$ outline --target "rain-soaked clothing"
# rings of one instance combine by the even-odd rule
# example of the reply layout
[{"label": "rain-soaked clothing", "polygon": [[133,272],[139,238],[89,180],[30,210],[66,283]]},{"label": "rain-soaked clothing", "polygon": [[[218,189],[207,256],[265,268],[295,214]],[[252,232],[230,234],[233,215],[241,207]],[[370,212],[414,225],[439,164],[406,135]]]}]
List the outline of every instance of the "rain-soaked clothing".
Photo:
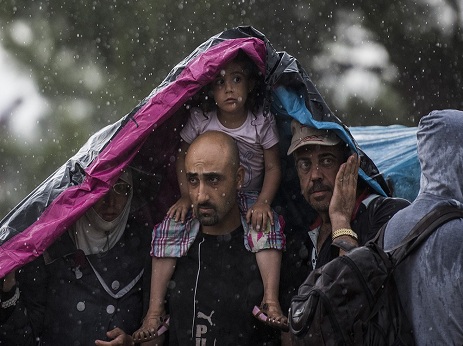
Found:
[{"label": "rain-soaked clothing", "polygon": [[[318,219],[311,225],[309,230],[289,229],[287,235],[287,249],[283,257],[281,277],[282,288],[281,289],[283,297],[282,302],[283,309],[289,308],[289,304],[292,296],[296,294],[299,287],[306,278],[310,271],[324,265],[339,255],[339,248],[332,245],[332,238],[328,237],[322,246],[319,253],[316,252],[316,242],[318,235],[318,229],[320,225],[320,219]],[[367,189],[364,193],[360,195],[357,199],[351,223],[352,230],[357,233],[359,245],[363,245],[369,240],[373,238],[384,223],[385,223],[396,213],[410,204],[407,200],[399,198],[384,197],[373,193]]]},{"label": "rain-soaked clothing", "polygon": [[253,317],[251,311],[255,305],[260,305],[263,292],[263,285],[255,256],[243,247],[243,228],[239,227],[229,234],[216,236],[199,233],[191,247],[187,255],[178,259],[169,294],[169,304],[171,315],[169,333],[170,345],[272,345],[279,345],[279,332],[275,329],[266,326]]},{"label": "rain-soaked clothing", "polygon": [[[405,311],[412,324],[417,345],[463,345],[463,253],[461,245],[463,241],[463,219],[457,219],[448,222],[440,227],[413,253],[395,270],[396,282]],[[439,205],[450,204],[463,207],[463,163],[462,147],[463,139],[463,112],[454,110],[434,111],[420,120],[417,135],[418,145],[417,149],[421,168],[420,190],[417,198],[410,206],[397,213],[388,223],[385,234],[385,248],[390,249],[399,243],[404,237],[421,218]]]},{"label": "rain-soaked clothing", "polygon": [[[198,219],[192,217],[189,213],[185,222],[186,223],[176,222],[173,218],[165,217],[163,221],[154,228],[151,251],[151,256],[158,257],[180,257],[185,256],[200,230],[200,224]],[[244,242],[244,246],[248,251],[255,252],[265,249],[273,249],[282,250],[285,248],[284,221],[282,217],[273,212],[275,221],[273,226],[269,222],[264,230],[257,232],[251,229],[250,225],[246,221],[246,215],[248,208],[254,204],[257,199],[257,194],[247,193],[238,193],[238,203],[240,211],[241,222],[245,231]]]},{"label": "rain-soaked clothing", "polygon": [[140,325],[149,300],[150,265],[151,261],[149,254],[150,230],[137,224],[129,219],[125,232],[113,248],[103,254],[85,255],[82,250],[77,250],[68,232],[64,233],[44,254],[18,271],[16,275],[20,294],[20,298],[6,323],[0,327],[0,345],[36,345],[36,338],[40,338],[43,345],[94,345],[95,339],[107,340],[106,332],[118,326],[128,334],[132,334]]}]

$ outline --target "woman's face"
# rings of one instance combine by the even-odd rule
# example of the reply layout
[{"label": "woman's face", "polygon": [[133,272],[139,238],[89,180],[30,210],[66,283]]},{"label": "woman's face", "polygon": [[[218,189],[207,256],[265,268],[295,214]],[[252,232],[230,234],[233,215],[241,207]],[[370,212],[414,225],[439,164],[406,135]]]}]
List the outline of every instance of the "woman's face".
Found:
[{"label": "woman's face", "polygon": [[128,200],[131,187],[129,184],[119,179],[113,187],[109,190],[107,194],[100,199],[93,207],[97,214],[104,220],[109,222],[114,220],[121,214],[125,207]]}]

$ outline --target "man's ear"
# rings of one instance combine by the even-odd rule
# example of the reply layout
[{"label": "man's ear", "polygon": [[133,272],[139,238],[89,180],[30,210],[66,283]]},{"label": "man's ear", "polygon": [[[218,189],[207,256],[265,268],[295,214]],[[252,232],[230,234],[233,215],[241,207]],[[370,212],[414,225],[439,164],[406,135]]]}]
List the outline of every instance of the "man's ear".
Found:
[{"label": "man's ear", "polygon": [[236,175],[236,182],[237,190],[239,190],[241,189],[244,182],[245,171],[244,167],[240,165],[238,168]]}]

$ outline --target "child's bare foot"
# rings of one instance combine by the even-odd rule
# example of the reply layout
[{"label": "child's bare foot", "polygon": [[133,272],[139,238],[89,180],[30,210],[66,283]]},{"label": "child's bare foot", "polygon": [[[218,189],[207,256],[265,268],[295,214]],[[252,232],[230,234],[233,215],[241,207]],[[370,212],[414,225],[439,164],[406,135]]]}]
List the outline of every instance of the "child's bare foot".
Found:
[{"label": "child's bare foot", "polygon": [[134,342],[137,343],[153,340],[161,335],[168,330],[169,326],[169,316],[164,314],[153,314],[147,313],[143,321],[142,326],[138,330],[133,333],[132,337]]},{"label": "child's bare foot", "polygon": [[253,314],[257,319],[266,324],[272,327],[280,329],[283,331],[289,331],[288,321],[287,317],[283,315],[281,308],[278,302],[273,302],[267,301],[269,302],[262,302],[260,307],[255,306],[253,310]]}]

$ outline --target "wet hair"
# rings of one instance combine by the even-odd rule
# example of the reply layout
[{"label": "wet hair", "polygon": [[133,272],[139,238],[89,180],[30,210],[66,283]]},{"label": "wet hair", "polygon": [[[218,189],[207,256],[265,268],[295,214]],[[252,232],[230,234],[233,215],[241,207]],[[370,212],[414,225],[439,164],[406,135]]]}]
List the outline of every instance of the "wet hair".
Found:
[{"label": "wet hair", "polygon": [[[266,89],[263,75],[249,56],[240,49],[237,56],[227,63],[234,62],[242,65],[246,75],[250,80],[254,81],[254,86],[247,98],[246,103],[246,108],[256,115],[264,102]],[[186,105],[190,107],[198,107],[203,111],[204,115],[216,108],[215,101],[213,97],[212,86],[213,81],[200,90]],[[263,115],[266,115],[265,111]]]}]

